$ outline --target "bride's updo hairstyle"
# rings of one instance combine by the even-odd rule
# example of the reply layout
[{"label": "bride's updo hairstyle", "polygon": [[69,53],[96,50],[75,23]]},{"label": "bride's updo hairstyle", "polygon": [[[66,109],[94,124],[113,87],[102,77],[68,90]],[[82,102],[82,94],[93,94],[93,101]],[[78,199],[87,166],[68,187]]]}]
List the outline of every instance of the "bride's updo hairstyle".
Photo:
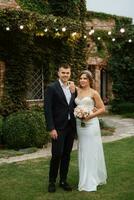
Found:
[{"label": "bride's updo hairstyle", "polygon": [[[79,76],[79,80],[80,78],[83,74],[86,75],[87,79],[89,80],[90,86],[92,89],[93,87],[93,76],[91,72],[92,71],[87,70],[83,70],[80,74]],[[80,85],[80,87],[81,87],[81,86]]]}]

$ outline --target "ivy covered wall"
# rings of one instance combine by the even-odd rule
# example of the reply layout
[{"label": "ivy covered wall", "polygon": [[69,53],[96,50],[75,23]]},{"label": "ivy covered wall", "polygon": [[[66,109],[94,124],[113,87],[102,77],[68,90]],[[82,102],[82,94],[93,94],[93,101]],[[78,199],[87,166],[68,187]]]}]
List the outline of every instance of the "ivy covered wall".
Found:
[{"label": "ivy covered wall", "polygon": [[[86,12],[85,0],[52,1],[38,0],[33,1],[18,0],[17,1],[23,10],[0,10],[0,60],[4,61],[6,65],[4,95],[3,99],[0,100],[0,113],[5,116],[18,110],[27,108],[26,98],[30,80],[30,76],[34,65],[39,68],[43,66],[44,70],[45,84],[55,79],[57,66],[62,62],[70,63],[73,69],[73,78],[75,78],[80,70],[84,67],[86,62],[85,57],[86,40],[83,36],[85,35],[85,20],[91,20],[95,18],[102,20],[107,20],[111,18],[115,18],[116,26],[117,28],[113,30],[112,36],[108,36],[107,31],[96,30],[92,38],[95,42],[98,50],[96,54],[104,58],[110,56],[108,63],[108,69],[113,79],[113,90],[116,98],[120,101],[133,101],[133,86],[134,62],[133,58],[134,50],[133,46],[134,36],[134,31],[131,19],[108,15],[103,13]],[[122,37],[118,30],[123,26],[128,27],[126,32]],[[116,43],[111,43],[111,38],[117,36]],[[133,42],[129,44],[127,41],[130,36]],[[96,38],[101,35],[101,39],[99,42]],[[104,51],[104,42],[105,44],[108,51]]]},{"label": "ivy covered wall", "polygon": [[[111,57],[110,58],[108,62],[108,68],[110,73],[112,77],[113,83],[113,91],[115,98],[116,103],[119,102],[134,102],[134,92],[133,94],[134,88],[134,26],[128,26],[130,27],[125,26],[127,27],[126,33],[122,34],[118,32],[118,34],[116,34],[116,42],[110,48]],[[132,42],[130,44],[128,41],[131,37]]]},{"label": "ivy covered wall", "polygon": [[52,0],[27,0],[17,0],[18,4],[24,9],[26,9],[32,11],[37,12],[44,15],[45,14],[52,14],[56,16],[69,17],[73,19],[84,20],[86,12],[86,5],[85,0],[56,0],[58,1]]},{"label": "ivy covered wall", "polygon": [[[109,35],[108,36],[108,31],[104,30],[107,27],[102,27],[103,30],[97,29],[99,30],[96,29],[94,34],[91,36],[92,40],[96,43],[97,49],[96,55],[104,59],[106,58],[107,60],[107,69],[112,78],[112,88],[114,96],[114,102],[116,102],[117,103],[112,105],[115,106],[119,103],[124,102],[134,102],[134,92],[133,94],[134,88],[134,55],[134,25],[132,24],[132,20],[131,18],[115,16],[116,15],[110,15],[103,13],[101,13],[87,12],[86,17],[87,21],[91,21],[95,19],[98,19],[104,21],[112,19],[116,20],[115,21],[115,27],[111,30],[111,34]],[[121,33],[120,31],[121,27],[125,29],[125,32]],[[116,40],[112,41],[113,37]],[[98,37],[102,39],[98,40]]]},{"label": "ivy covered wall", "polygon": [[[5,77],[4,84],[4,95],[0,102],[0,113],[5,116],[9,115],[11,113],[21,109],[27,109],[27,104],[26,100],[30,79],[31,72],[35,66],[39,68],[43,67],[44,74],[44,78],[45,86],[49,82],[53,80],[57,77],[56,71],[59,64],[65,62],[63,63],[68,63],[72,66],[73,70],[73,74],[76,76],[74,72],[81,70],[85,64],[85,55],[84,51],[86,43],[83,37],[84,31],[84,23],[81,21],[84,20],[85,5],[85,1],[75,1],[70,4],[70,9],[77,9],[81,10],[75,18],[67,13],[63,17],[62,11],[62,7],[60,11],[60,5],[58,10],[59,14],[57,12],[57,5],[54,10],[54,2],[44,1],[32,1],[18,0],[19,5],[24,9],[22,10],[7,10],[9,9],[0,10],[0,60],[4,61],[6,65]],[[58,3],[63,5],[63,2],[57,1]]]}]

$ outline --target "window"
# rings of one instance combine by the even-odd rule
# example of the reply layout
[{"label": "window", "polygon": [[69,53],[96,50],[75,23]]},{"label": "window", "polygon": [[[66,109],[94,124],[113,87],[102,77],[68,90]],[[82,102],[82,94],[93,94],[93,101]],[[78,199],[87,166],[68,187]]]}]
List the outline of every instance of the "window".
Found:
[{"label": "window", "polygon": [[33,71],[31,75],[31,80],[29,84],[29,88],[27,96],[27,100],[31,100],[36,101],[43,100],[44,98],[44,88],[43,75],[43,71],[42,67],[41,69],[36,67]]}]

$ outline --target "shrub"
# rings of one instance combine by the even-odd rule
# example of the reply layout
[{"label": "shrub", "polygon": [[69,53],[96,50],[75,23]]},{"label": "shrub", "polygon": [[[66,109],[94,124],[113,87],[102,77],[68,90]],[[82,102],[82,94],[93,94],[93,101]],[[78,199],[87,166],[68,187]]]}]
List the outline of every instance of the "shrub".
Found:
[{"label": "shrub", "polygon": [[1,115],[0,116],[0,145],[2,142],[2,127],[3,119]]},{"label": "shrub", "polygon": [[5,121],[3,125],[3,129],[4,139],[8,148],[12,148],[17,149],[31,147],[35,146],[37,147],[41,147],[48,142],[48,133],[46,132],[45,125],[45,119],[43,113],[44,112],[28,111],[22,111],[15,113],[8,116]]},{"label": "shrub", "polygon": [[121,114],[130,113],[134,113],[134,103],[130,102],[121,102],[113,101],[111,105],[111,111],[114,113]]}]

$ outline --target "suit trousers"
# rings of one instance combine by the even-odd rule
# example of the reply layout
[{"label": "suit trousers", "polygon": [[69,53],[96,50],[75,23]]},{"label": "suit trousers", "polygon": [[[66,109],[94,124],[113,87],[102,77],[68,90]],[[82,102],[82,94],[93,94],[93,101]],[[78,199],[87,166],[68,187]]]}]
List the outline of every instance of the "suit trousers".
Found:
[{"label": "suit trousers", "polygon": [[74,130],[72,126],[71,121],[69,120],[67,125],[65,129],[61,131],[57,131],[58,135],[58,137],[56,140],[52,139],[52,157],[50,163],[49,180],[49,182],[56,182],[56,179],[59,171],[60,177],[60,181],[66,181],[68,172],[70,159],[70,155],[73,145],[75,134],[74,135]]}]

